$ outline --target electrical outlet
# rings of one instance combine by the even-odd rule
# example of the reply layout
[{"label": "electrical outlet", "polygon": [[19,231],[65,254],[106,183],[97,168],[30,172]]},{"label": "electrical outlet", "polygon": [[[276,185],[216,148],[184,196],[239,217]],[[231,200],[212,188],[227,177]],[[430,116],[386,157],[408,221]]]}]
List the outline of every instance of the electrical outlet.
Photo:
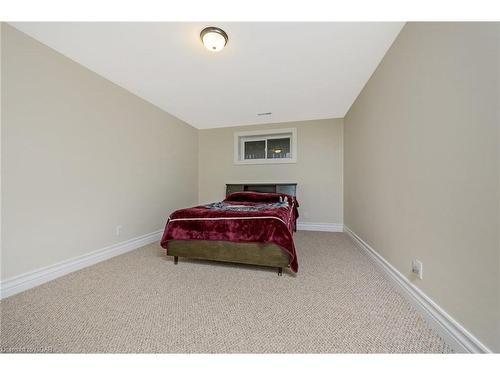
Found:
[{"label": "electrical outlet", "polygon": [[122,227],[121,225],[117,225],[115,229],[115,233],[118,238],[121,234]]},{"label": "electrical outlet", "polygon": [[423,263],[420,261],[416,259],[415,258],[412,262],[412,272],[416,274],[417,275],[419,279],[423,279]]}]

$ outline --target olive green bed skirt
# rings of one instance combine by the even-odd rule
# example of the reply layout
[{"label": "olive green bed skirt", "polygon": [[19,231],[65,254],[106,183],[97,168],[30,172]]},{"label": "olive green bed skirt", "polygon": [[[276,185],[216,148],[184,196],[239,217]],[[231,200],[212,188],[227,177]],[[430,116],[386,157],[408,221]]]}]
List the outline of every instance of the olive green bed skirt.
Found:
[{"label": "olive green bed skirt", "polygon": [[167,255],[174,256],[176,263],[178,257],[218,261],[225,262],[238,263],[281,268],[289,266],[289,255],[275,244],[270,243],[264,244],[256,242],[239,242],[206,240],[171,240],[168,243]]}]

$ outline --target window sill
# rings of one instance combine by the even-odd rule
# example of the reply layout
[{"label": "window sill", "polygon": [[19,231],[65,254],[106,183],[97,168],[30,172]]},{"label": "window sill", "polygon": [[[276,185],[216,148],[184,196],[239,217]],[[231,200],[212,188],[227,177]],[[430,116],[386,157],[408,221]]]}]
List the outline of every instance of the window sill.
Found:
[{"label": "window sill", "polygon": [[258,159],[240,160],[236,160],[235,159],[234,164],[239,165],[247,165],[268,164],[286,164],[297,163],[296,159],[292,158],[287,158],[289,159]]}]

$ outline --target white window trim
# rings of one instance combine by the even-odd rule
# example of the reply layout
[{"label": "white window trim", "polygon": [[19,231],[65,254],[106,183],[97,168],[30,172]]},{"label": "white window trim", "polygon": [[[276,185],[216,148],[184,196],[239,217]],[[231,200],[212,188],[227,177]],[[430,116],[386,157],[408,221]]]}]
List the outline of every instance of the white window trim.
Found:
[{"label": "white window trim", "polygon": [[[282,164],[297,163],[297,132],[296,128],[282,128],[284,129],[261,130],[237,132],[234,133],[234,164],[240,164],[244,165],[253,164]],[[287,133],[291,133],[291,145],[290,143],[292,158],[260,159],[253,159],[243,160],[243,151],[242,138],[247,137],[255,137],[262,136],[262,139],[255,138],[255,140],[263,140],[271,138],[274,135],[282,135]],[[267,155],[267,141],[266,144],[266,151],[265,155]]]}]

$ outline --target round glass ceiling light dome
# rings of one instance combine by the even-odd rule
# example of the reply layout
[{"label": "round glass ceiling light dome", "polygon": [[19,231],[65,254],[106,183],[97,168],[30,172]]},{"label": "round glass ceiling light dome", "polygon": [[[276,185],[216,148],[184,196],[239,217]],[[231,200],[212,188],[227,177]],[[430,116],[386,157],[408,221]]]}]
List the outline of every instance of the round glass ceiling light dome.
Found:
[{"label": "round glass ceiling light dome", "polygon": [[227,43],[228,37],[226,33],[222,29],[215,27],[207,27],[201,31],[200,36],[203,43],[205,47],[209,50],[213,52],[217,52],[223,49]]}]

